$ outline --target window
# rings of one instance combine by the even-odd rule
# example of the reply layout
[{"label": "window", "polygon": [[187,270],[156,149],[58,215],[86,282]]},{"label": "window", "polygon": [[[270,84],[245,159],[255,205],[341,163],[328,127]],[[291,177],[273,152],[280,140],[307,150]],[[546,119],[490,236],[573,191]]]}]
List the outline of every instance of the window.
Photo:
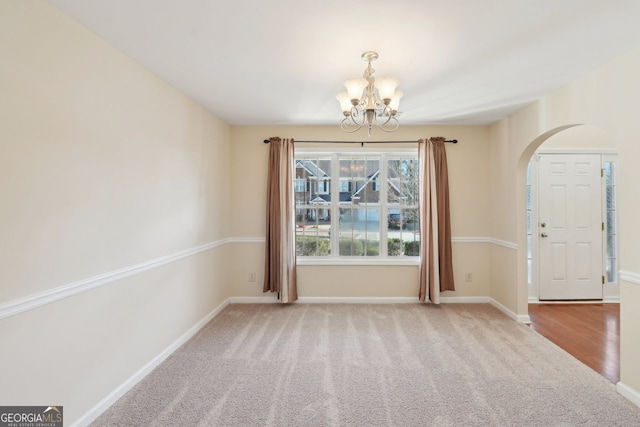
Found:
[{"label": "window", "polygon": [[418,162],[416,150],[404,151],[365,153],[322,153],[300,152],[296,153],[296,181],[304,179],[317,184],[296,192],[296,243],[297,255],[303,257],[345,258],[389,258],[414,257],[419,255],[418,176]]},{"label": "window", "polygon": [[307,181],[303,178],[296,178],[294,182],[295,190],[295,192],[305,192],[307,187]]},{"label": "window", "polygon": [[605,204],[606,220],[606,261],[605,266],[607,282],[612,283],[617,282],[617,243],[616,212],[616,194],[615,163],[611,161],[604,161],[604,167],[606,198]]},{"label": "window", "polygon": [[526,218],[527,240],[527,283],[532,285],[533,279],[533,241],[532,218],[533,213],[532,208],[532,163],[531,160],[528,164],[526,174]]}]

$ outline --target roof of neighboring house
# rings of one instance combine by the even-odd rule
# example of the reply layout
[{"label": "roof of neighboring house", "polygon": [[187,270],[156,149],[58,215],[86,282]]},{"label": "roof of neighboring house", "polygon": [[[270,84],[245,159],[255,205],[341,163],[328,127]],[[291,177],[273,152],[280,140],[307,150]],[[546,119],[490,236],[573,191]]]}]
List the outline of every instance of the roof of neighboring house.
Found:
[{"label": "roof of neighboring house", "polygon": [[[331,194],[323,194],[322,195],[318,195],[312,200],[308,203],[315,204],[327,203],[331,201]],[[339,195],[339,202],[350,202],[351,200],[351,193],[349,192],[340,192]]]},{"label": "roof of neighboring house", "polygon": [[314,161],[310,160],[296,160],[296,168],[303,168],[311,175],[318,178],[328,178],[327,173],[318,166]]}]

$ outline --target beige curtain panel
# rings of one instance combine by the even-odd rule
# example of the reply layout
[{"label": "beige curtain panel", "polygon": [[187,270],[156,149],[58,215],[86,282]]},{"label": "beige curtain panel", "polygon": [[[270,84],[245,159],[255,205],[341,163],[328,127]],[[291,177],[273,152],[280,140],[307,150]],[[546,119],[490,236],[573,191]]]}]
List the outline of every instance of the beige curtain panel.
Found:
[{"label": "beige curtain panel", "polygon": [[419,284],[419,301],[430,301],[435,304],[440,304],[440,291],[455,290],[453,273],[449,197],[448,173],[445,146],[445,138],[435,137],[427,140],[421,139],[418,146],[419,160],[420,186],[419,214],[420,220],[420,261]]},{"label": "beige curtain panel", "polygon": [[282,139],[275,137],[270,139],[267,184],[266,228],[265,265],[263,292],[278,292],[281,303],[288,303],[297,300],[295,236],[295,210],[293,180],[295,171],[294,166],[294,139]]}]

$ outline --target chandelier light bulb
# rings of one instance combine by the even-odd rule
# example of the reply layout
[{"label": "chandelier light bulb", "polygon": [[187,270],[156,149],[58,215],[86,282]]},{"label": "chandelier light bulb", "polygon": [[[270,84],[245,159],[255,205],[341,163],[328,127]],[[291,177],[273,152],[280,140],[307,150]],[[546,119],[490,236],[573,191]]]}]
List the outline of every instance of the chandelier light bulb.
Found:
[{"label": "chandelier light bulb", "polygon": [[400,91],[395,91],[391,99],[389,106],[392,111],[393,112],[397,112],[399,109],[399,104],[401,97],[402,99],[403,93]]},{"label": "chandelier light bulb", "polygon": [[352,78],[345,81],[344,84],[347,90],[348,95],[351,100],[358,100],[362,97],[363,91],[368,85],[369,83],[366,79],[362,78]]},{"label": "chandelier light bulb", "polygon": [[353,106],[350,98],[348,93],[346,92],[342,92],[338,94],[337,93],[336,99],[339,101],[343,114],[347,116],[350,115],[350,111],[352,107]]},{"label": "chandelier light bulb", "polygon": [[393,96],[399,84],[398,79],[393,77],[386,77],[382,78],[377,78],[375,85],[378,90],[379,96],[381,100],[390,100]]}]

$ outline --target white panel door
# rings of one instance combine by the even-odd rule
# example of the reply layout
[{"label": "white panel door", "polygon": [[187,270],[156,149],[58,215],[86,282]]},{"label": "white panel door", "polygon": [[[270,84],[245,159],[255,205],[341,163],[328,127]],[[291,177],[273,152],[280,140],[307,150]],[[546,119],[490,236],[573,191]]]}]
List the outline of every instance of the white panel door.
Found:
[{"label": "white panel door", "polygon": [[603,265],[602,197],[601,156],[597,154],[541,154],[539,164],[539,211],[538,236],[540,260],[539,265],[539,300],[564,300],[603,299]]}]

